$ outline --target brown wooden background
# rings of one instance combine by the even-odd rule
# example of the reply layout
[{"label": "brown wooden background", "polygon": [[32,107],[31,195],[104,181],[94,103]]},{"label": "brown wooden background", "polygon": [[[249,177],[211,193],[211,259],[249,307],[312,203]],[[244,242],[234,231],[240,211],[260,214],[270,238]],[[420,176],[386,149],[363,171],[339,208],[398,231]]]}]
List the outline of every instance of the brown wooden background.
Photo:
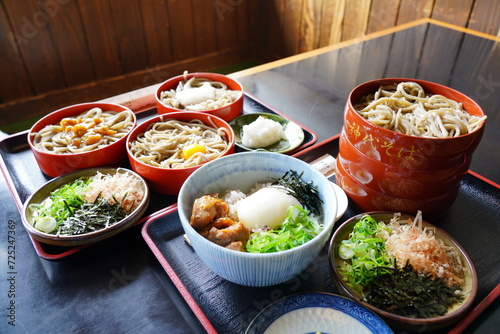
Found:
[{"label": "brown wooden background", "polygon": [[207,71],[247,60],[266,62],[356,38],[404,23],[423,18],[431,18],[497,36],[500,31],[500,0],[224,0],[0,0],[0,125],[42,115],[66,105],[97,100],[160,82],[184,71]]}]

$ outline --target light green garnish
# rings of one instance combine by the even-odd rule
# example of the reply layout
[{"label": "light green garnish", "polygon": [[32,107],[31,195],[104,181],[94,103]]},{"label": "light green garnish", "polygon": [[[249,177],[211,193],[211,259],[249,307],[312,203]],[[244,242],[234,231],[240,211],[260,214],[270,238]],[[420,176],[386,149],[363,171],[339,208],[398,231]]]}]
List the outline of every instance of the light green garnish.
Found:
[{"label": "light green garnish", "polygon": [[[52,192],[48,198],[39,204],[32,204],[30,207],[36,214],[34,225],[35,228],[45,233],[49,233],[57,229],[60,223],[67,219],[70,216],[73,209],[80,206],[85,202],[84,198],[84,194],[91,180],[86,178],[80,178],[72,182],[64,185]],[[51,225],[49,220],[45,219],[48,217],[53,218],[56,222],[52,230],[48,231]]]},{"label": "light green garnish", "polygon": [[288,209],[286,219],[280,226],[273,230],[252,233],[246,245],[247,252],[254,253],[269,253],[287,250],[301,245],[312,239],[322,231],[323,225],[319,224],[316,220],[310,217],[308,212],[299,206],[292,206]]},{"label": "light green garnish", "polygon": [[392,263],[385,248],[385,240],[377,236],[377,232],[381,230],[389,231],[389,228],[383,222],[377,223],[370,215],[364,215],[354,226],[353,230],[349,236],[350,238],[342,241],[338,249],[338,254],[345,262],[344,266],[339,266],[339,271],[343,276],[348,285],[359,291],[372,283],[377,275],[376,267],[391,267]]}]

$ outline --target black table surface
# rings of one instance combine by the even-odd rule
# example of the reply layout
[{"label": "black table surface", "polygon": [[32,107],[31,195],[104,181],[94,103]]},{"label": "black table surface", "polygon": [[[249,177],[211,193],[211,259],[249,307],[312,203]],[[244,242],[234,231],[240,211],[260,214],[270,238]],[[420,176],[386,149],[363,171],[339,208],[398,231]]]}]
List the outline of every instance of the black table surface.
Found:
[{"label": "black table surface", "polygon": [[[137,226],[112,239],[91,247],[60,261],[49,261],[38,257],[28,236],[22,225],[19,213],[5,180],[0,178],[0,247],[0,333],[204,333],[204,329],[175,287],[141,236],[141,226]],[[495,149],[500,141],[500,111],[495,108],[500,105],[500,49],[495,41],[438,25],[425,23],[411,28],[340,48],[264,71],[238,78],[247,92],[316,132],[320,142],[338,134],[341,128],[344,104],[350,90],[361,82],[380,77],[407,77],[433,81],[453,87],[476,99],[488,116],[485,134],[475,154],[471,170],[495,182],[500,184],[500,153]],[[498,301],[469,328],[466,332],[493,332],[498,323]]]}]

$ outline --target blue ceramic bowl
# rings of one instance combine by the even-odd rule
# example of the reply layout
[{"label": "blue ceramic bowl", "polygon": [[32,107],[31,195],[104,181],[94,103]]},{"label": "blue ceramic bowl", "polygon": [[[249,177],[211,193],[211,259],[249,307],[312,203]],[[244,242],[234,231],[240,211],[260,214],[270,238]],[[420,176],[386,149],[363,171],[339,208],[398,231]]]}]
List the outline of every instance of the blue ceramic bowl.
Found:
[{"label": "blue ceramic bowl", "polygon": [[[181,188],[178,199],[178,210],[181,222],[186,235],[197,254],[206,265],[217,274],[229,281],[246,286],[270,286],[284,282],[294,277],[303,271],[307,266],[313,262],[329,238],[336,219],[337,211],[337,202],[334,190],[327,178],[318,171],[303,161],[287,155],[265,152],[249,152],[230,155],[213,161],[196,170],[186,181]],[[261,254],[249,253],[230,250],[209,241],[200,235],[189,223],[193,204],[196,198],[209,193],[223,193],[228,189],[238,189],[246,193],[258,182],[265,182],[280,177],[289,170],[294,170],[300,173],[304,170],[303,180],[312,182],[318,189],[322,202],[322,221],[324,228],[322,232],[309,242],[295,248],[281,252]]]}]

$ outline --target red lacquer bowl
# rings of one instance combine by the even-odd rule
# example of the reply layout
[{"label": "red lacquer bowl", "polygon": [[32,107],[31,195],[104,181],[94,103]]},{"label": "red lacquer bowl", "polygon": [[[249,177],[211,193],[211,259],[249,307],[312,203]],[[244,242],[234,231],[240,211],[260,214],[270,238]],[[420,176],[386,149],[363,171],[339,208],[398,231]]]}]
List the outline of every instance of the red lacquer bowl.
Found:
[{"label": "red lacquer bowl", "polygon": [[127,153],[132,170],[141,176],[146,180],[153,191],[163,194],[172,195],[177,195],[184,182],[192,173],[204,164],[186,168],[170,169],[162,168],[153,166],[140,161],[133,156],[130,147],[137,137],[145,132],[154,124],[169,119],[173,119],[186,122],[193,120],[200,120],[206,125],[213,127],[224,128],[228,136],[228,147],[221,155],[221,157],[234,153],[235,147],[235,140],[234,131],[228,123],[219,117],[204,113],[198,112],[178,112],[156,116],[146,121],[135,128],[131,133],[127,142]]},{"label": "red lacquer bowl", "polygon": [[117,167],[127,163],[126,143],[127,136],[123,136],[118,140],[108,145],[90,151],[79,153],[57,154],[41,150],[35,147],[34,142],[33,143],[35,134],[46,126],[58,124],[63,118],[76,116],[89,110],[96,107],[100,108],[104,111],[110,111],[119,112],[126,111],[130,113],[134,123],[128,133],[135,127],[137,121],[134,113],[129,109],[121,105],[109,103],[83,103],[66,107],[53,112],[47,115],[35,123],[30,130],[28,136],[28,143],[42,172],[52,177],[56,177],[76,170],[93,167],[106,166],[110,166]]},{"label": "red lacquer bowl", "polygon": [[[243,110],[244,95],[242,85],[237,81],[225,75],[207,72],[199,72],[195,73],[191,73],[187,74],[186,79],[188,80],[194,77],[207,79],[220,82],[226,85],[228,89],[241,92],[241,96],[232,103],[220,108],[200,111],[201,112],[220,117],[225,121],[229,121],[242,114]],[[176,89],[180,82],[185,80],[184,75],[180,75],[169,79],[164,82],[157,88],[155,96],[158,114],[164,114],[182,111],[182,109],[174,108],[164,103],[160,97],[162,92]]]},{"label": "red lacquer bowl", "polygon": [[445,213],[453,203],[456,198],[461,179],[470,167],[472,156],[482,137],[484,130],[484,124],[467,134],[451,138],[426,138],[401,134],[374,124],[365,119],[354,107],[366,95],[375,93],[380,86],[410,81],[415,82],[421,86],[427,94],[439,94],[463,104],[465,110],[471,115],[481,117],[485,115],[478,104],[463,94],[445,86],[421,80],[398,78],[372,80],[358,86],[350,93],[345,109],[344,124],[339,141],[339,153],[337,161],[337,182],[346,192],[355,205],[363,211],[384,210],[402,211],[412,214],[421,209],[428,219],[434,219]]}]

